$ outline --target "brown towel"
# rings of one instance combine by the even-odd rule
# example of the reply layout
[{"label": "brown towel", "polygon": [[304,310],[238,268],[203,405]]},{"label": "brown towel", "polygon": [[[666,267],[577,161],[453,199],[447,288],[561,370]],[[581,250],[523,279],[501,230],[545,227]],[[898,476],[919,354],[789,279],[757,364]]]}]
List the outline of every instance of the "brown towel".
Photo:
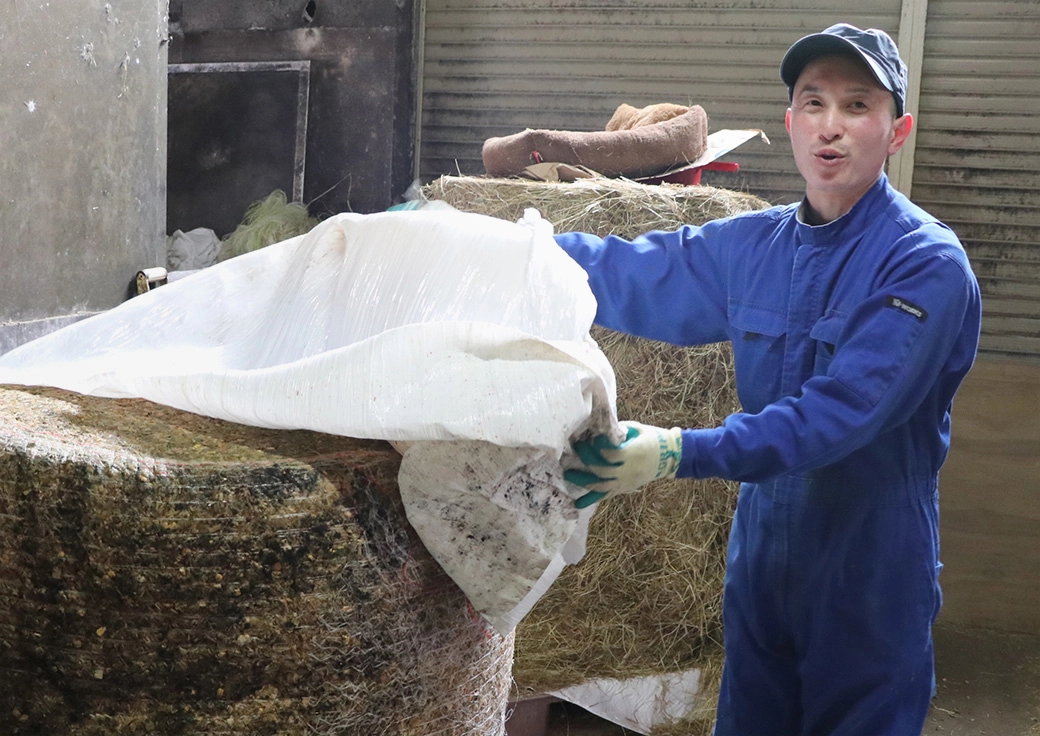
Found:
[{"label": "brown towel", "polygon": [[625,130],[582,132],[529,129],[510,136],[487,139],[483,145],[482,156],[487,174],[494,177],[514,176],[532,163],[553,162],[584,166],[609,177],[637,177],[653,175],[678,165],[695,161],[707,148],[707,116],[700,106],[694,105],[684,113],[659,122]]},{"label": "brown towel", "polygon": [[619,106],[606,126],[606,131],[625,130],[646,125],[659,123],[685,113],[689,110],[689,107],[670,103],[663,103],[653,104],[639,109],[624,103]]}]

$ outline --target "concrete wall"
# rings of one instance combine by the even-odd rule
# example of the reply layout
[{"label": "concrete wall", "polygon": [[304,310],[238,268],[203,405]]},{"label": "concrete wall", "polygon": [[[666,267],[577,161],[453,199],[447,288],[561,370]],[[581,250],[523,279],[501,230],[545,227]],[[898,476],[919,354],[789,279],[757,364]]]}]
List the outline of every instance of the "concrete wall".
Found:
[{"label": "concrete wall", "polygon": [[85,314],[104,310],[124,301],[129,283],[139,268],[165,264],[166,0],[51,0],[46,3],[8,2],[0,5],[0,144],[3,172],[0,183],[0,352]]},{"label": "concrete wall", "polygon": [[979,359],[954,401],[952,450],[941,476],[941,531],[945,604],[939,620],[949,623],[1040,634],[1040,365]]}]

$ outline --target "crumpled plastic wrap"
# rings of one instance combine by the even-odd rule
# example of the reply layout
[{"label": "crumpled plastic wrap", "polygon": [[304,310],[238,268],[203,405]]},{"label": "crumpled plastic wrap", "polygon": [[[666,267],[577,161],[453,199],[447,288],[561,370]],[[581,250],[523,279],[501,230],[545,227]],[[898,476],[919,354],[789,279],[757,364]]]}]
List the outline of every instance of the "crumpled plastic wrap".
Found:
[{"label": "crumpled plastic wrap", "polygon": [[564,700],[575,703],[592,713],[639,734],[650,735],[657,729],[680,723],[695,712],[701,683],[701,669],[691,669],[686,671],[647,675],[622,680],[607,678],[587,681],[550,693]]},{"label": "crumpled plastic wrap", "polygon": [[171,271],[180,271],[195,270],[208,267],[216,263],[221,247],[221,241],[213,230],[200,227],[185,232],[179,229],[167,238],[167,259],[166,266]]},{"label": "crumpled plastic wrap", "polygon": [[591,509],[579,513],[562,478],[561,460],[572,436],[587,431],[617,433],[613,369],[588,333],[597,307],[583,270],[555,245],[550,225],[531,209],[518,224],[455,210],[430,209],[369,215],[343,214],[327,219],[309,233],[212,266],[0,356],[0,383],[54,386],[86,394],[141,398],[208,416],[261,427],[300,429],[392,441],[403,453],[399,482],[408,517],[427,547],[489,622],[503,634],[512,629],[566,565],[581,558]]}]

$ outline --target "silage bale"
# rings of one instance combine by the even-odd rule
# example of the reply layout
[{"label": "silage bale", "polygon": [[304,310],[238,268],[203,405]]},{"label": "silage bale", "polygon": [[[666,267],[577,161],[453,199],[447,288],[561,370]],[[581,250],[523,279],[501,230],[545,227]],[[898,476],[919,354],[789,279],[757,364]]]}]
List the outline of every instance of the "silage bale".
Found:
[{"label": "silage bale", "polygon": [[343,734],[373,736],[485,736],[504,733],[513,641],[490,631],[423,547],[406,522],[395,483],[400,458],[386,442],[355,440],[312,432],[266,430],[205,418],[141,400],[100,399],[52,389],[0,388],[0,733],[81,736],[136,734],[192,735]]},{"label": "silage bale", "polygon": [[[716,480],[659,480],[637,494],[616,496],[601,503],[591,523],[586,556],[580,564],[568,567],[517,628],[514,677],[523,692],[548,692],[599,678],[624,679],[700,668],[701,694],[695,710],[684,722],[654,729],[654,736],[710,734],[723,658],[721,604],[726,544],[739,484]],[[423,189],[428,199],[445,201],[459,209],[515,221],[527,207],[534,207],[561,232],[570,230],[631,238],[653,229],[669,230],[769,206],[764,200],[749,194],[702,186],[650,186],[620,179],[580,179],[572,183],[552,183],[513,179],[445,176]],[[732,351],[729,343],[687,348],[632,337],[594,326],[592,334],[611,363],[617,376],[618,417],[666,427],[712,427],[740,408],[735,389]]]}]

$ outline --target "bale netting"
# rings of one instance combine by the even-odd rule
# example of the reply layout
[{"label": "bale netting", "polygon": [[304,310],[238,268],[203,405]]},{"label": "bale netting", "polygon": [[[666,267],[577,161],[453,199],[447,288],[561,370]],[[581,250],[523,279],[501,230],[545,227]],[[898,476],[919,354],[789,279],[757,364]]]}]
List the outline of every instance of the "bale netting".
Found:
[{"label": "bale netting", "polygon": [[385,442],[355,440],[306,431],[264,430],[201,417],[143,401],[88,397],[53,389],[0,387],[0,733],[92,736],[134,734],[263,736],[309,734],[384,736],[484,736],[502,734],[511,685],[512,639],[489,630],[407,526],[397,489],[398,454]]},{"label": "bale netting", "polygon": [[[600,677],[621,679],[700,668],[700,695],[694,711],[683,722],[657,728],[654,736],[710,734],[723,658],[721,608],[726,543],[738,486],[718,479],[658,481],[639,493],[606,499],[593,517],[586,556],[579,565],[568,567],[517,628],[513,675],[522,691],[546,692]],[[528,207],[534,207],[560,231],[574,230],[603,235],[613,233],[629,238],[653,229],[669,229],[766,207],[767,203],[755,196],[708,187],[650,186],[624,180],[593,179],[554,183],[472,177],[442,177],[424,188],[427,198],[443,200],[457,208],[514,220]],[[728,343],[686,349],[593,327],[592,334],[612,364],[618,380],[618,417],[661,426],[714,427],[739,407],[733,377],[732,352]]]}]

